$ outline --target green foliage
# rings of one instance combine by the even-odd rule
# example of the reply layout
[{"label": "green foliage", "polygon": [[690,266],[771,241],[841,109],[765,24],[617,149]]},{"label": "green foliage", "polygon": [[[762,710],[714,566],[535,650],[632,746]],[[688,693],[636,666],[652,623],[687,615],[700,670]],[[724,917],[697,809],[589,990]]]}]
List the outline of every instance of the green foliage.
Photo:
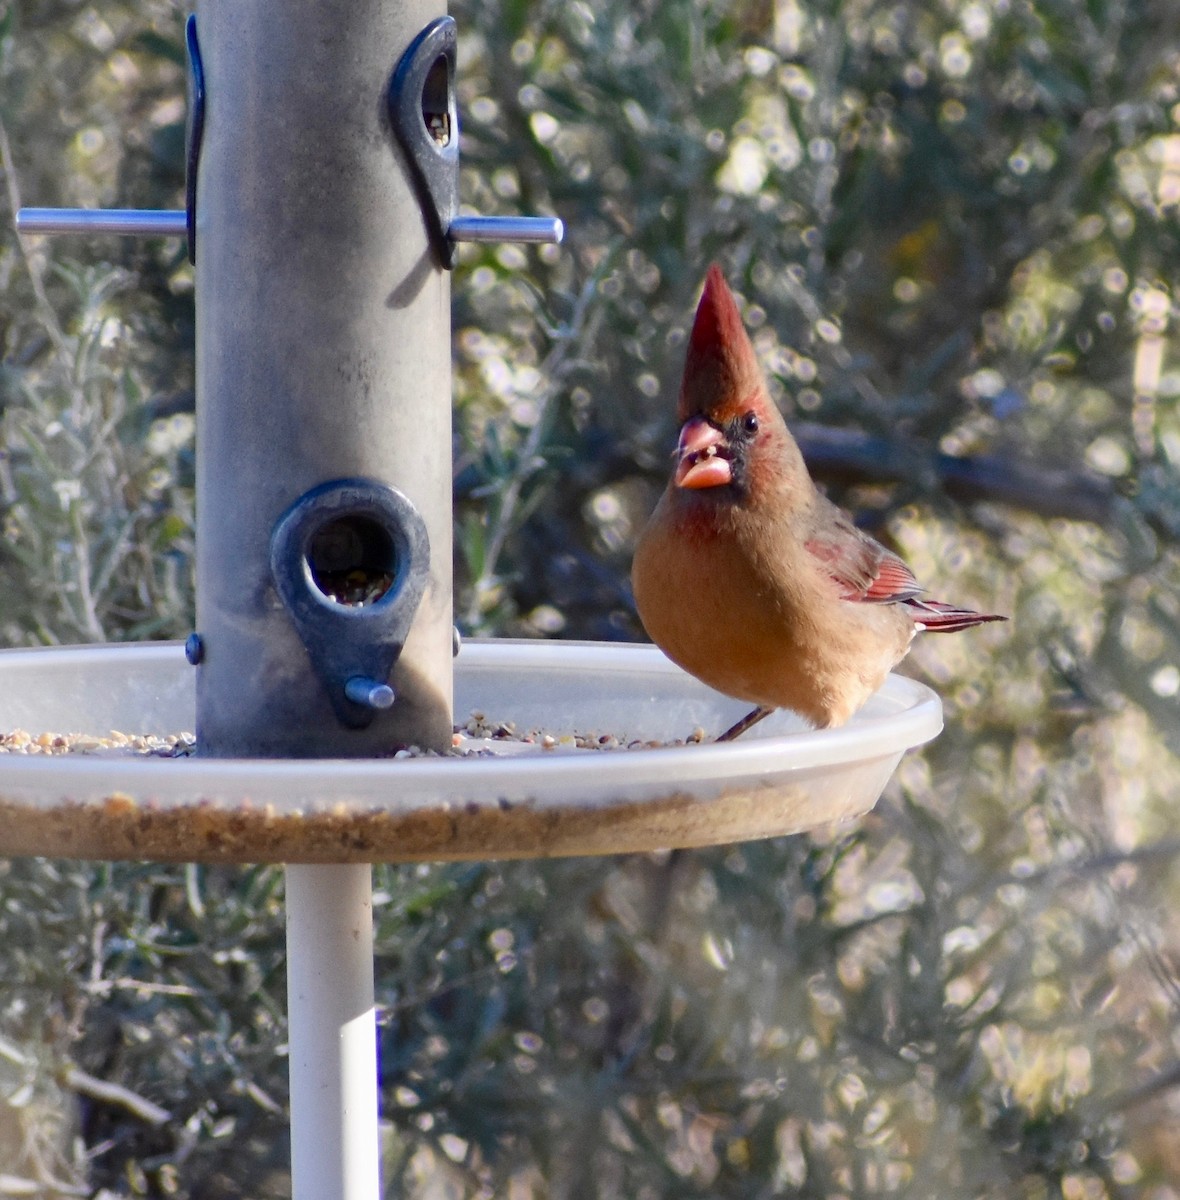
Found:
[{"label": "green foliage", "polygon": [[[557,212],[570,231],[564,248],[463,247],[455,277],[457,617],[466,632],[638,638],[627,582],[631,546],[665,476],[685,330],[706,264],[717,258],[737,288],[775,395],[807,448],[816,423],[872,439],[867,463],[844,449],[820,464],[834,495],[901,549],[938,596],[1012,614],[1011,625],[921,643],[907,665],[943,693],[949,728],[924,754],[909,756],[875,815],[826,835],[692,853],[562,863],[379,869],[376,916],[389,1186],[409,1196],[616,1197],[1174,1197],[1176,1157],[1175,801],[1180,594],[1180,377],[1174,369],[1180,187],[1180,22],[1167,0],[838,0],[602,0],[459,5],[464,200],[477,212]],[[0,1112],[39,1153],[0,1170],[119,1195],[268,1196],[286,1191],[280,896],[276,872],[12,862],[0,879]],[[0,497],[6,522],[0,611],[9,644],[183,633],[191,610],[191,275],[173,246],[17,240],[0,242]],[[0,29],[0,151],[11,204],[180,204],[181,11],[171,3],[12,4]],[[100,1099],[87,1078],[125,1089]]]},{"label": "green foliage", "polygon": [[[4,450],[0,486],[4,525],[3,637],[7,644],[177,636],[191,626],[192,482],[193,420],[168,399],[191,388],[191,275],[173,247],[118,245],[119,260],[107,259],[111,244],[55,247],[9,235],[0,250],[5,300],[0,318],[5,356],[0,377],[0,437]],[[174,204],[178,163],[158,160],[158,139],[183,120],[183,79],[171,49],[179,35],[174,6],[105,6],[99,9],[52,5],[9,7],[0,56],[5,101],[0,108],[0,150],[10,206],[29,203],[137,203],[149,207]],[[153,31],[152,22],[167,23],[169,37]]]},{"label": "green foliage", "polygon": [[129,322],[119,316],[118,304],[131,283],[126,274],[113,268],[60,268],[57,273],[71,286],[71,333],[59,332],[44,359],[9,372],[10,395],[2,425],[7,454],[4,554],[15,568],[5,598],[4,618],[6,641],[78,642],[179,635],[191,625],[192,491],[191,464],[194,423],[190,413],[152,421],[139,345],[150,328],[133,313]]}]

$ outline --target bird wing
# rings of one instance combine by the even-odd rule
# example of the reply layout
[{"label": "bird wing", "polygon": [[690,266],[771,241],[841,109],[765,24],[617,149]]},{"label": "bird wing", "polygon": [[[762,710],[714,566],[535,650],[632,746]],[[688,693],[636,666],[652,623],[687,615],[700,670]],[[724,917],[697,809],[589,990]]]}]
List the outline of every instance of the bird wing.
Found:
[{"label": "bird wing", "polygon": [[983,614],[954,605],[920,598],[924,590],[903,560],[857,528],[841,513],[834,522],[830,519],[804,543],[806,549],[840,588],[840,598],[847,601],[901,605],[919,629],[935,632],[950,632],[989,622],[1007,620],[998,614]]},{"label": "bird wing", "polygon": [[805,547],[841,589],[841,599],[869,603],[900,603],[920,595],[924,590],[903,560],[857,528],[840,513],[840,519],[824,531],[806,540]]}]

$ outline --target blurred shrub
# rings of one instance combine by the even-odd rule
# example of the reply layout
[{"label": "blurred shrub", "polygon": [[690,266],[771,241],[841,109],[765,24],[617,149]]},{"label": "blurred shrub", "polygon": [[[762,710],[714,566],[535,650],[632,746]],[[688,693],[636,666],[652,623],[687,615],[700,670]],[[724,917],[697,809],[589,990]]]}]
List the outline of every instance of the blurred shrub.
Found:
[{"label": "blurred shrub", "polygon": [[[925,754],[909,756],[876,813],[841,831],[733,848],[601,861],[378,870],[377,938],[389,1187],[420,1197],[1145,1197],[1178,1196],[1174,788],[1180,667],[1175,319],[1180,157],[1180,25],[1168,0],[949,0],[945,3],[504,0],[459,6],[465,200],[478,212],[557,212],[570,230],[565,248],[463,247],[455,277],[457,618],[467,632],[610,638],[640,637],[626,579],[632,541],[664,480],[685,330],[706,264],[717,258],[737,288],[774,391],[822,479],[946,597],[1013,614],[1010,626],[920,644],[907,665],[944,694],[949,728]],[[280,883],[276,872],[12,862],[0,876],[0,1102],[22,1113],[26,1177],[121,1195],[280,1196],[286,1191]],[[179,634],[191,610],[191,277],[174,246],[1,242],[0,491],[6,525],[0,616],[9,643]],[[179,205],[180,9],[109,2],[10,5],[2,28],[0,146],[9,202]]]}]

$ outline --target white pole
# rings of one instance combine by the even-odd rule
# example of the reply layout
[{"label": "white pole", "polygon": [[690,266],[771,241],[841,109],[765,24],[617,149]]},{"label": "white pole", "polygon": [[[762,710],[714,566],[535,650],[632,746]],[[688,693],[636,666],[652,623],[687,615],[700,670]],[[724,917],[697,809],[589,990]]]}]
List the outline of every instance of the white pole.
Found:
[{"label": "white pole", "polygon": [[371,867],[367,865],[286,865],[287,950],[292,1186],[292,1200],[378,1200],[380,1193],[378,1126],[377,1050],[374,995]]}]

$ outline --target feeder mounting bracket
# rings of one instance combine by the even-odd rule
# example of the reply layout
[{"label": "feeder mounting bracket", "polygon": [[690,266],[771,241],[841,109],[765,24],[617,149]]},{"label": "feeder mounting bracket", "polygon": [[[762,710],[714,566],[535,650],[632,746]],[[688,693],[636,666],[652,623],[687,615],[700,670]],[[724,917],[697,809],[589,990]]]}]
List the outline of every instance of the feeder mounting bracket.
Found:
[{"label": "feeder mounting bracket", "polygon": [[206,94],[204,69],[198,40],[196,14],[189,14],[185,24],[185,44],[188,63],[185,144],[185,225],[189,262],[196,265],[196,212],[198,168],[204,129]]},{"label": "feeder mounting bracket", "polygon": [[[564,223],[557,217],[464,215],[459,213],[459,122],[454,96],[457,34],[454,20],[446,15],[432,22],[413,40],[397,64],[387,91],[387,108],[392,129],[404,153],[433,249],[441,265],[452,270],[459,242],[557,244],[564,239]],[[16,230],[23,234],[107,234],[187,238],[189,262],[196,262],[197,221],[196,216],[198,171],[206,108],[206,84],[195,15],[186,21],[188,110],[186,120],[186,201],[184,210],[21,208],[16,215]]]},{"label": "feeder mounting bracket", "polygon": [[457,46],[456,24],[450,16],[441,16],[424,28],[406,49],[394,69],[388,92],[388,108],[391,127],[406,158],[432,245],[443,267],[453,269],[459,241],[494,243],[503,242],[560,243],[564,235],[563,223],[556,217],[488,216],[459,216],[459,122],[454,89]]}]

